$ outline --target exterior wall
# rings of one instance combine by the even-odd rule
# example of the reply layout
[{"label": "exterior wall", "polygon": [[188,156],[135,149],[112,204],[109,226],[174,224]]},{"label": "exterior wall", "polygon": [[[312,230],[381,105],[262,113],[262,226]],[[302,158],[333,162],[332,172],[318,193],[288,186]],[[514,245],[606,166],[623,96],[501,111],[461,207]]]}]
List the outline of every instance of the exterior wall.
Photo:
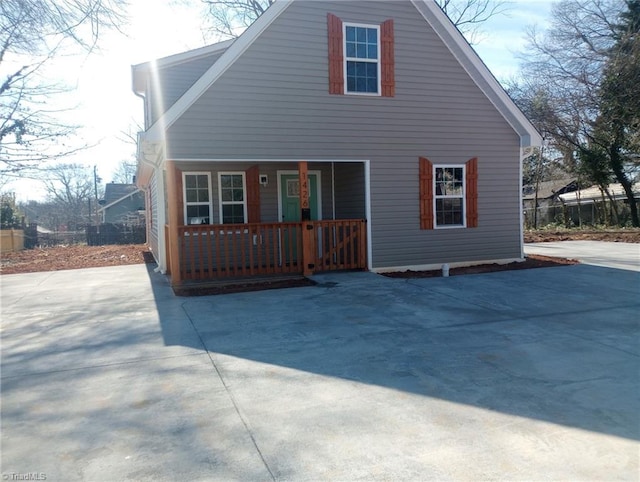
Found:
[{"label": "exterior wall", "polygon": [[159,117],[166,110],[191,87],[214,62],[221,56],[223,52],[219,52],[187,62],[183,62],[158,69],[157,73],[152,72],[150,76],[151,81],[154,86],[151,90],[151,95],[148,95],[146,100],[149,117],[149,125],[153,124]]},{"label": "exterior wall", "polygon": [[[167,159],[207,159],[370,160],[372,268],[521,257],[520,220],[519,137],[475,84],[410,2],[315,2],[293,2],[217,81],[167,131]],[[330,95],[328,91],[327,12],[335,14],[346,22],[380,24],[391,17],[394,21],[395,41],[395,98],[349,95]],[[435,164],[462,164],[472,157],[478,157],[478,198],[479,228],[419,230],[419,156],[427,157]],[[349,189],[340,184],[339,193],[346,193]],[[264,212],[266,220],[273,217],[273,212]],[[270,186],[276,182],[270,174]]]}]

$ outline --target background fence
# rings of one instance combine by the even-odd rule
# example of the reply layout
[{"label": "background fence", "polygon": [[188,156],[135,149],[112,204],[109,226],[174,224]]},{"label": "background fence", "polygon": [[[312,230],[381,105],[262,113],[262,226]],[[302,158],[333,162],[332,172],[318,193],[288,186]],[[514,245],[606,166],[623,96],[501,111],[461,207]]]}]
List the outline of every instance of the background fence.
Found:
[{"label": "background fence", "polygon": [[87,226],[86,231],[86,241],[88,245],[93,246],[121,244],[144,244],[146,241],[146,229],[145,225],[109,224],[103,224],[96,226]]},{"label": "background fence", "polygon": [[[613,203],[607,201],[568,205],[557,204],[539,207],[535,210],[531,208],[524,208],[524,224],[527,229],[541,228],[550,225],[561,225],[568,228],[586,226],[625,226],[631,223],[630,209],[626,201],[617,201]],[[537,210],[537,221],[535,212]]]}]

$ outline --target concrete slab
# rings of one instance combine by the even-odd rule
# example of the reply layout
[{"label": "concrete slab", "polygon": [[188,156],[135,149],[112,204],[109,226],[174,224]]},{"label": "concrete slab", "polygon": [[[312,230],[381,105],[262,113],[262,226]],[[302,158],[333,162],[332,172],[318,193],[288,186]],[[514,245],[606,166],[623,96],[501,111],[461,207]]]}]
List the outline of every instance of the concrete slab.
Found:
[{"label": "concrete slab", "polygon": [[525,244],[525,253],[576,259],[585,264],[637,271],[640,271],[640,244],[630,243],[620,243],[596,241],[564,241],[560,242],[530,243]]},{"label": "concrete slab", "polygon": [[2,311],[2,465],[0,471],[7,480],[26,474],[45,474],[48,480],[422,480],[532,480],[637,480],[640,469],[640,324],[638,319],[640,272],[584,265],[444,278],[401,280],[368,273],[334,273],[315,277],[318,286],[197,298],[175,298],[164,277],[140,265],[27,275],[0,276]]}]

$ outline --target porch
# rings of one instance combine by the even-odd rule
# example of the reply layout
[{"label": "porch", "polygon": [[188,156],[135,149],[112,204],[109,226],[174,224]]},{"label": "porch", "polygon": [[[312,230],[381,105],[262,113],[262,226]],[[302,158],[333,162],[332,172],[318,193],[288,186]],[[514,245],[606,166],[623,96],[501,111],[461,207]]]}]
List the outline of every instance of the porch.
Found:
[{"label": "porch", "polygon": [[167,222],[163,224],[167,271],[170,275],[172,286],[219,283],[242,283],[257,279],[304,276],[326,271],[367,269],[367,248],[366,170],[364,162],[349,162],[263,161],[259,164],[242,162],[181,162],[167,161]]}]

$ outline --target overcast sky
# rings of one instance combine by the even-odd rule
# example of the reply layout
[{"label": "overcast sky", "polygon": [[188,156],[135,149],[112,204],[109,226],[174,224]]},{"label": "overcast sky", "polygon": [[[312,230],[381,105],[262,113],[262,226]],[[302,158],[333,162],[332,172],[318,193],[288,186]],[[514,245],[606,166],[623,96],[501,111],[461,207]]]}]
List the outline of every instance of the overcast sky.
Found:
[{"label": "overcast sky", "polygon": [[[136,147],[124,141],[122,131],[135,130],[135,122],[142,123],[142,100],[134,95],[131,89],[131,65],[206,45],[201,31],[203,11],[198,0],[193,0],[194,8],[169,0],[132,0],[129,12],[130,24],[122,26],[123,33],[110,31],[100,40],[101,51],[87,56],[69,57],[57,60],[48,67],[48,74],[76,87],[73,94],[64,101],[78,107],[66,114],[73,123],[83,126],[79,134],[85,142],[96,146],[64,162],[80,162],[91,166],[96,165],[103,182],[110,182],[114,170],[121,160],[133,160]],[[549,16],[552,0],[511,0],[508,12],[494,17],[482,26],[481,42],[474,48],[499,81],[508,78],[518,72],[517,54],[523,47],[526,27],[535,24],[543,27]],[[19,200],[41,199],[44,193],[33,183],[17,182],[4,188],[15,191]]]}]

